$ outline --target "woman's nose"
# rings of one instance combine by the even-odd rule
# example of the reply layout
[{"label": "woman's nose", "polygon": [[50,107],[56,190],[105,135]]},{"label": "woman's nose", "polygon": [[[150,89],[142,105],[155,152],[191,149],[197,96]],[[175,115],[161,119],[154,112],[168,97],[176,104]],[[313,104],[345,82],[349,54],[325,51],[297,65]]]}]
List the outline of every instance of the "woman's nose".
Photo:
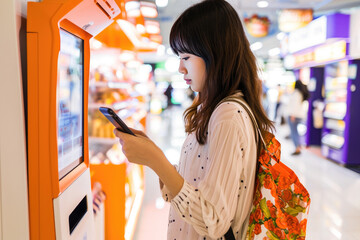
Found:
[{"label": "woman's nose", "polygon": [[181,74],[186,74],[186,72],[187,74],[186,69],[181,61],[180,62],[178,70]]}]

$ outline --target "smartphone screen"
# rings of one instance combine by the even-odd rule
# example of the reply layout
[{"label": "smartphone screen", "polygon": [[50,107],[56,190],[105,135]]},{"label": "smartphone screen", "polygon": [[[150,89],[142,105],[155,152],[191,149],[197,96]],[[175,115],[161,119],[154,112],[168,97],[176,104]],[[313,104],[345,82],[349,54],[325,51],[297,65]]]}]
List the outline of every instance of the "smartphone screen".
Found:
[{"label": "smartphone screen", "polygon": [[130,134],[134,136],[136,135],[128,128],[128,127],[118,116],[111,108],[105,107],[100,107],[99,109],[102,114],[120,131]]}]

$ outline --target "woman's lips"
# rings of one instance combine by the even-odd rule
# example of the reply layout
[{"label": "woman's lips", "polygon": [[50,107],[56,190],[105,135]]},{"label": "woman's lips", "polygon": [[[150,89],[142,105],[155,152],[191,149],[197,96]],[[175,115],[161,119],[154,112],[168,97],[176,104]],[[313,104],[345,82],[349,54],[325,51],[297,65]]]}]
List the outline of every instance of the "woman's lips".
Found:
[{"label": "woman's lips", "polygon": [[192,79],[184,79],[186,82],[186,84],[190,85],[192,81],[190,80]]}]

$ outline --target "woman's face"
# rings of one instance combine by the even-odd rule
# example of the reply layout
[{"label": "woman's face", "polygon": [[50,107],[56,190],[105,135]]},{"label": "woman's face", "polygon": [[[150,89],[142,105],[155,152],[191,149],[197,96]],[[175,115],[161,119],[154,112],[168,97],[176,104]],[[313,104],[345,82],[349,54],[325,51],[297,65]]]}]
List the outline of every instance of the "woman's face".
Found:
[{"label": "woman's face", "polygon": [[183,74],[184,74],[184,79],[189,86],[190,86],[193,91],[197,92],[201,92],[203,89],[205,84],[206,74],[206,66],[205,62],[202,58],[192,54],[184,53],[180,53],[179,55],[180,59],[179,72]]}]

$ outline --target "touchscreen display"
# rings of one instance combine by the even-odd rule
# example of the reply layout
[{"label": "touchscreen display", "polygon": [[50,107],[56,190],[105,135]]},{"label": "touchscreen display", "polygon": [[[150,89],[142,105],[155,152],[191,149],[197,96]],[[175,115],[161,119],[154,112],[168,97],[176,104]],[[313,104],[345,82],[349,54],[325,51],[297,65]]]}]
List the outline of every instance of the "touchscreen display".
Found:
[{"label": "touchscreen display", "polygon": [[59,179],[63,178],[68,173],[83,161],[83,92],[83,40],[68,32],[61,29],[60,32],[60,51],[58,60],[57,103],[57,121],[58,161]]}]

